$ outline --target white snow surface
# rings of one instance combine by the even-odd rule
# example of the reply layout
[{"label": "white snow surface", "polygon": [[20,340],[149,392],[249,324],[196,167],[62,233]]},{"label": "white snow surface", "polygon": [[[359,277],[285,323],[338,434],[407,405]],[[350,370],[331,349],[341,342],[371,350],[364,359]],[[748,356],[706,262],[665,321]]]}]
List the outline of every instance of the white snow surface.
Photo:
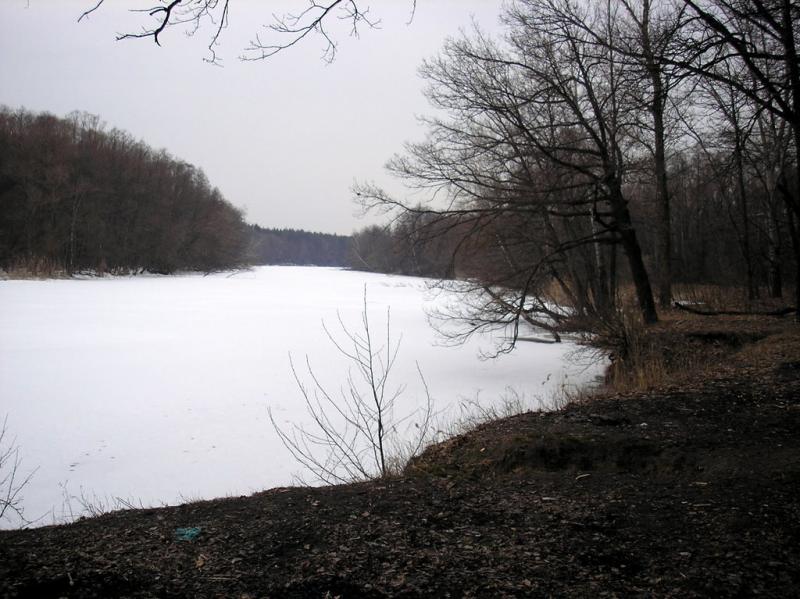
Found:
[{"label": "white snow surface", "polygon": [[81,495],[97,504],[112,504],[115,497],[146,506],[181,503],[188,500],[243,494],[292,483],[294,474],[303,472],[280,442],[266,414],[269,406],[283,427],[308,421],[302,398],[290,371],[289,352],[299,365],[308,357],[321,382],[334,392],[346,381],[348,365],[324,335],[322,320],[336,332],[338,311],[349,329],[358,330],[365,286],[371,325],[385,332],[386,309],[390,306],[392,335],[403,338],[389,386],[408,385],[397,409],[410,411],[425,398],[414,363],[422,369],[441,419],[454,417],[460,402],[478,399],[483,407],[499,403],[511,390],[526,397],[532,407],[558,385],[592,382],[603,366],[574,363],[567,359],[574,345],[522,343],[511,353],[492,360],[480,360],[479,351],[492,349],[492,335],[483,335],[460,347],[445,346],[427,321],[426,311],[446,299],[431,292],[425,279],[310,267],[259,267],[250,271],[204,275],[116,277],[36,281],[0,281],[0,420],[7,413],[9,431],[20,448],[23,473],[38,468],[24,492],[25,515],[45,525],[78,516]]}]

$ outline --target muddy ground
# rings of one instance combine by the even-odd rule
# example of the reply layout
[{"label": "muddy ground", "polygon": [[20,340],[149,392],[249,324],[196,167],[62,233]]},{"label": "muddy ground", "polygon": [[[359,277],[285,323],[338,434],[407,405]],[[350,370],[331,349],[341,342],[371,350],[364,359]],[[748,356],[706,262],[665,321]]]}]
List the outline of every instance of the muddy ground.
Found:
[{"label": "muddy ground", "polygon": [[[193,503],[175,507],[117,512],[63,526],[0,532],[0,597],[471,597],[535,596],[800,597],[800,331],[789,319],[701,318],[673,321],[652,332],[677,372],[651,390],[606,396],[575,404],[555,413],[528,413],[484,424],[471,432],[430,448],[398,478],[329,488],[279,488],[247,497]],[[177,540],[176,528],[200,527],[200,534],[193,541]]]}]

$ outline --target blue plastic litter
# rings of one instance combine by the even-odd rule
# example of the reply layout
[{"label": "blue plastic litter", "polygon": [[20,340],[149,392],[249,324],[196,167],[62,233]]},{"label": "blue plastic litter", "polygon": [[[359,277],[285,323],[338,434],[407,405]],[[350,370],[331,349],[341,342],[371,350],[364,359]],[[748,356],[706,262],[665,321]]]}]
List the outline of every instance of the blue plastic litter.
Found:
[{"label": "blue plastic litter", "polygon": [[199,535],[201,531],[201,527],[188,527],[184,528],[177,528],[175,532],[176,539],[179,541],[192,541],[196,539]]}]

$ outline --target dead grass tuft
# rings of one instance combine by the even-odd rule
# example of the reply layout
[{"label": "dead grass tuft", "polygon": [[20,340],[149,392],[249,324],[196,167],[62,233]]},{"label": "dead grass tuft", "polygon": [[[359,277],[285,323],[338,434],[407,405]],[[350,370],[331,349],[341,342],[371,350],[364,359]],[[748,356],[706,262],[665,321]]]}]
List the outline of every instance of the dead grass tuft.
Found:
[{"label": "dead grass tuft", "polygon": [[4,278],[11,279],[38,279],[65,278],[69,276],[69,272],[63,264],[59,262],[49,258],[37,256],[33,256],[25,258],[18,258],[11,262],[4,271]]}]

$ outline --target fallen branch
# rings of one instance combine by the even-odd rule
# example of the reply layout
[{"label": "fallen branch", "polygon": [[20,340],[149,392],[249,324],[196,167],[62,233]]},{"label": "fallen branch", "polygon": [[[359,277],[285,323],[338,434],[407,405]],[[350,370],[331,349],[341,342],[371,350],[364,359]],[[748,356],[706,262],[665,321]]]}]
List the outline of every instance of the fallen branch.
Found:
[{"label": "fallen branch", "polygon": [[549,339],[537,337],[526,337],[518,336],[516,340],[526,342],[531,342],[547,344],[553,344],[560,342],[554,339]]},{"label": "fallen branch", "polygon": [[[553,336],[553,343],[561,343],[561,338],[555,327],[539,320],[534,319],[530,314],[522,305],[516,306],[506,300],[499,294],[495,292],[488,286],[483,286],[483,291],[495,302],[510,313],[515,313],[521,318],[533,327],[544,330]],[[533,341],[535,338],[528,338],[522,340]],[[518,340],[522,338],[517,337]]]},{"label": "fallen branch", "polygon": [[722,315],[739,316],[753,315],[760,316],[767,316],[782,317],[797,312],[797,308],[791,306],[772,311],[750,311],[728,310],[702,310],[688,306],[676,301],[672,305],[677,309],[682,310],[693,314],[707,316],[718,316]]}]

